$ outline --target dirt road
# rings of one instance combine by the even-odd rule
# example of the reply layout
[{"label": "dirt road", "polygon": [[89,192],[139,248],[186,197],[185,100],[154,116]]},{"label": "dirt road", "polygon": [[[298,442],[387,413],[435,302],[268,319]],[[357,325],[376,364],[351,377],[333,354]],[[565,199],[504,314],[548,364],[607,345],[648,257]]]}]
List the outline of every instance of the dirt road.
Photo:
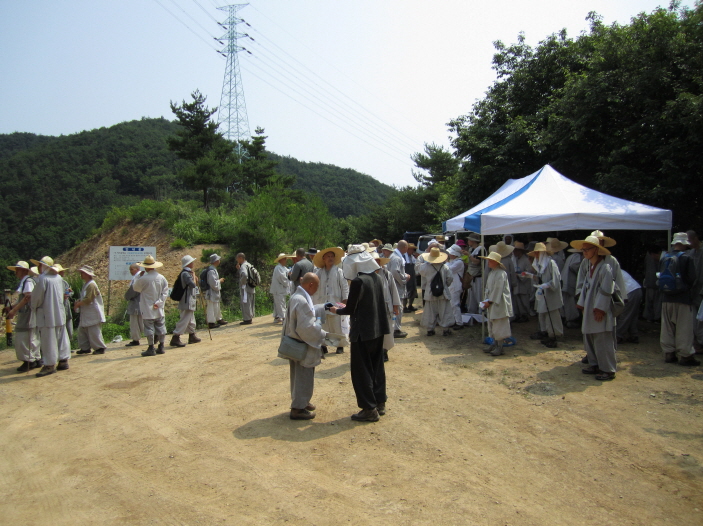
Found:
[{"label": "dirt road", "polygon": [[646,325],[641,344],[620,347],[620,370],[615,381],[601,383],[581,373],[579,331],[570,331],[559,349],[549,350],[525,338],[535,323],[516,326],[519,345],[497,359],[480,352],[480,328],[466,329],[449,337],[426,337],[407,315],[408,338],[397,345],[387,366],[389,399],[387,415],[374,424],[352,422],[349,417],[356,409],[349,374],[349,354],[329,356],[317,370],[314,401],[319,415],[311,423],[289,420],[288,363],[275,357],[280,329],[264,317],[247,327],[229,326],[213,331],[213,339],[181,349],[168,349],[164,356],[142,358],[137,351],[113,343],[104,356],[72,357],[69,370],[43,379],[15,372],[14,351],[0,352],[0,482],[0,523],[9,525],[146,524],[323,524],[619,525],[703,525],[703,369],[664,364],[658,352],[656,327]]}]

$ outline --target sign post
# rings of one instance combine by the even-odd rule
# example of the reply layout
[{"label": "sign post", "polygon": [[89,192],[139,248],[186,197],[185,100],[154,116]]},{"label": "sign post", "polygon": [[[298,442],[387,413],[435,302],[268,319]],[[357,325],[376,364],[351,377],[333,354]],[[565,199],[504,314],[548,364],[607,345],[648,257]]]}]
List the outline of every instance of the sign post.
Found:
[{"label": "sign post", "polygon": [[111,288],[111,281],[127,280],[131,280],[132,276],[129,269],[132,264],[143,261],[146,256],[150,254],[156,259],[156,246],[109,246],[109,265],[108,288],[108,298],[107,313],[109,316]]}]

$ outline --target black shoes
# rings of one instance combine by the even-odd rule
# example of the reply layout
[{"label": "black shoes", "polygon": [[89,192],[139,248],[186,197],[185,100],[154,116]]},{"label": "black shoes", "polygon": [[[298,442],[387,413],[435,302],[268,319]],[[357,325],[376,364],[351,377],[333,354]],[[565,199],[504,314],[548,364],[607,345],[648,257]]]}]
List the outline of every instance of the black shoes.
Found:
[{"label": "black shoes", "polygon": [[544,339],[548,337],[548,333],[545,331],[539,331],[530,335],[530,339],[535,340],[540,340]]},{"label": "black shoes", "polygon": [[77,355],[90,354],[91,354],[91,350],[89,349],[85,350],[81,349],[76,352]]},{"label": "black shoes", "polygon": [[164,343],[162,342],[160,342],[155,352],[157,354],[165,354]]},{"label": "black shoes", "polygon": [[170,346],[177,347],[185,347],[186,343],[180,341],[180,335],[174,333],[170,342]]},{"label": "black shoes", "polygon": [[219,326],[225,325],[229,323],[223,319],[221,319],[216,322]]},{"label": "black shoes", "polygon": [[188,342],[186,343],[191,344],[198,343],[202,341],[201,338],[197,337],[195,333],[190,333],[189,335]]},{"label": "black shoes", "polygon": [[92,354],[95,355],[101,355],[105,354],[105,348],[101,348],[99,349],[95,349]]},{"label": "black shoes", "polygon": [[[352,415],[351,419],[355,421],[370,422],[377,422],[380,418],[377,408],[372,409],[363,409],[358,413]],[[384,414],[385,412],[385,406],[384,408]]]},{"label": "black shoes", "polygon": [[344,348],[342,347],[337,347],[336,350],[336,354],[343,354],[344,352]]},{"label": "black shoes", "polygon": [[155,356],[156,354],[155,349],[153,345],[149,345],[146,351],[142,352],[141,355],[145,357],[150,356]]},{"label": "black shoes", "polygon": [[315,418],[316,413],[307,409],[291,409],[290,414],[290,420],[310,420]]},{"label": "black shoes", "polygon": [[239,325],[249,325],[253,323],[253,320],[249,319],[251,320],[245,320],[239,323]]},{"label": "black shoes", "polygon": [[127,347],[140,346],[140,342],[137,340],[133,340],[125,345],[125,347]]},{"label": "black shoes", "polygon": [[407,333],[400,330],[395,330],[392,337],[400,339],[407,337]]},{"label": "black shoes", "polygon": [[692,356],[687,356],[689,357],[683,357],[678,360],[679,365],[686,366],[699,366],[701,362],[697,360]]}]

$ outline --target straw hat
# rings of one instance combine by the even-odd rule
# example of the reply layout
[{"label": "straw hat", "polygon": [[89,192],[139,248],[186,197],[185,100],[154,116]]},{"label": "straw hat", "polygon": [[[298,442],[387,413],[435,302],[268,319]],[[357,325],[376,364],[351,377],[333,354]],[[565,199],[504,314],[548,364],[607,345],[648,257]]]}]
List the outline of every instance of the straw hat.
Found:
[{"label": "straw hat", "polygon": [[390,260],[390,258],[380,257],[377,252],[373,252],[372,254],[377,264],[382,267],[386,265]]},{"label": "straw hat", "polygon": [[325,266],[323,260],[324,255],[330,252],[333,252],[335,257],[334,265],[339,265],[344,255],[344,250],[340,247],[330,247],[323,250],[318,251],[314,257],[312,261],[315,266],[319,268],[323,268]]},{"label": "straw hat", "polygon": [[447,253],[442,253],[438,247],[432,247],[429,254],[424,257],[425,261],[426,261],[432,264],[441,263],[447,260],[448,256]]},{"label": "straw hat", "polygon": [[43,264],[51,268],[54,264],[54,259],[48,256],[45,256],[40,260],[39,261],[32,259],[29,260],[38,267]]},{"label": "straw hat", "polygon": [[61,264],[57,263],[51,268],[53,268],[59,272],[66,271],[70,269],[68,268],[63,268]]},{"label": "straw hat", "polygon": [[549,254],[549,252],[546,247],[544,243],[538,242],[536,243],[535,243],[533,251],[529,252],[528,255],[532,257],[539,257],[539,253],[541,252],[545,252]]},{"label": "straw hat", "polygon": [[280,253],[275,259],[274,257],[274,264],[277,264],[279,261],[284,260],[291,259],[295,256],[288,255],[284,253]]},{"label": "straw hat", "polygon": [[525,246],[523,242],[518,241],[514,241],[513,248],[513,250],[522,250],[524,253],[525,249]]},{"label": "straw hat", "polygon": [[381,247],[381,250],[390,251],[391,253],[394,249],[392,245],[388,243]]},{"label": "straw hat", "polygon": [[566,251],[568,252],[573,253],[582,253],[582,249],[570,248]]},{"label": "straw hat", "polygon": [[417,250],[418,247],[413,243],[409,243],[408,246],[408,250],[413,249],[413,250]]},{"label": "straw hat", "polygon": [[78,271],[86,274],[92,277],[96,277],[92,266],[85,265],[81,265],[83,266],[79,267]]},{"label": "straw hat", "polygon": [[376,247],[382,246],[383,244],[382,240],[378,239],[374,239],[370,241],[369,244],[373,243]]},{"label": "straw hat", "polygon": [[480,260],[481,259],[491,260],[497,262],[501,268],[505,270],[505,266],[501,263],[502,256],[498,252],[492,251],[491,251],[488,256],[479,256]]},{"label": "straw hat", "polygon": [[[151,254],[148,254],[142,262],[138,262],[137,265],[144,268],[149,268],[154,269],[162,267],[164,263],[157,262]],[[216,254],[211,254],[210,258],[212,262],[212,256],[216,256]]]},{"label": "straw hat", "polygon": [[499,241],[496,245],[489,247],[489,252],[496,252],[500,254],[501,258],[507,257],[512,254],[515,248],[514,246],[507,244],[503,241]]},{"label": "straw hat", "polygon": [[437,235],[435,238],[436,240],[440,242],[444,242],[446,240],[444,235]]},{"label": "straw hat", "polygon": [[195,258],[189,255],[186,255],[182,257],[181,261],[181,265],[182,269],[185,269],[188,265],[194,261],[196,261]]},{"label": "straw hat", "polygon": [[565,249],[570,246],[567,242],[561,241],[557,238],[547,238],[546,243],[544,244],[548,245],[549,250],[552,254]]},{"label": "straw hat", "polygon": [[14,271],[19,268],[23,269],[28,270],[30,269],[29,264],[25,261],[19,261],[13,266],[7,266],[6,268],[9,270]]},{"label": "straw hat", "polygon": [[690,243],[687,234],[683,232],[677,232],[679,233],[675,233],[672,239],[671,246],[673,246],[678,243],[684,244],[685,245],[690,246]]},{"label": "straw hat", "polygon": [[33,276],[37,276],[39,273],[38,267],[36,266],[34,266],[30,268],[30,275]]},{"label": "straw hat", "polygon": [[602,242],[602,246],[608,248],[616,245],[616,241],[612,238],[605,236],[603,232],[599,230],[594,230],[590,235],[598,238]]},{"label": "straw hat", "polygon": [[578,249],[583,249],[584,244],[592,245],[598,248],[598,255],[609,255],[611,252],[604,247],[600,245],[599,237],[594,236],[587,236],[585,240],[575,240],[571,242],[571,247]]}]

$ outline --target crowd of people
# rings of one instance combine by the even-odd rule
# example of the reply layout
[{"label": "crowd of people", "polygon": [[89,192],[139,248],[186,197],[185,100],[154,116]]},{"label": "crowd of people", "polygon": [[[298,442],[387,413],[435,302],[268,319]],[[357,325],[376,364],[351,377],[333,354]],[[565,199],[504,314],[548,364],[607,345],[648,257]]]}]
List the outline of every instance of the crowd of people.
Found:
[{"label": "crowd of people", "polygon": [[[646,257],[644,288],[622,268],[610,250],[617,242],[596,229],[587,237],[566,243],[554,237],[538,243],[508,235],[486,249],[477,233],[467,233],[450,244],[441,236],[431,240],[424,252],[405,240],[385,245],[381,240],[320,250],[300,248],[292,255],[281,253],[276,257],[269,291],[273,298],[273,323],[282,325],[282,340],[278,355],[290,360],[291,420],[314,419],[314,370],[331,350],[341,355],[349,345],[351,378],[360,411],[351,417],[359,421],[377,421],[387,408],[385,365],[396,340],[408,336],[402,329],[403,315],[416,311],[415,300],[421,298],[423,310],[420,323],[429,338],[438,332],[447,337],[476,320],[488,322],[485,352],[498,357],[517,342],[510,326],[537,318],[539,329],[529,336],[549,348],[556,347],[566,328],[581,328],[585,352],[582,371],[604,382],[615,378],[617,344],[639,341],[637,325],[643,300],[645,320],[661,324],[660,342],[665,362],[689,366],[701,365],[694,355],[703,351],[703,249],[694,231],[676,233],[667,252],[650,247]],[[225,325],[220,308],[223,279],[218,273],[221,257],[214,253],[198,277],[194,272],[195,257],[183,256],[180,273],[172,290],[159,269],[164,265],[149,255],[129,268],[133,278],[125,295],[130,323],[131,346],[139,346],[143,334],[148,344],[143,357],[165,354],[165,306],[168,296],[177,301],[180,316],[168,345],[179,348],[202,341],[196,334],[195,312],[200,298],[209,330]],[[38,367],[38,378],[69,368],[70,344],[74,323],[69,298],[73,293],[60,265],[47,256],[40,260],[20,261],[8,268],[18,277],[17,299],[5,315],[15,321],[14,345],[22,373]],[[103,300],[92,267],[84,265],[77,269],[84,283],[72,310],[79,313],[76,354],[104,354],[106,345],[100,328],[105,319]],[[235,258],[243,326],[253,323],[258,273],[241,252]],[[297,342],[299,354],[290,354],[288,343]]]}]

